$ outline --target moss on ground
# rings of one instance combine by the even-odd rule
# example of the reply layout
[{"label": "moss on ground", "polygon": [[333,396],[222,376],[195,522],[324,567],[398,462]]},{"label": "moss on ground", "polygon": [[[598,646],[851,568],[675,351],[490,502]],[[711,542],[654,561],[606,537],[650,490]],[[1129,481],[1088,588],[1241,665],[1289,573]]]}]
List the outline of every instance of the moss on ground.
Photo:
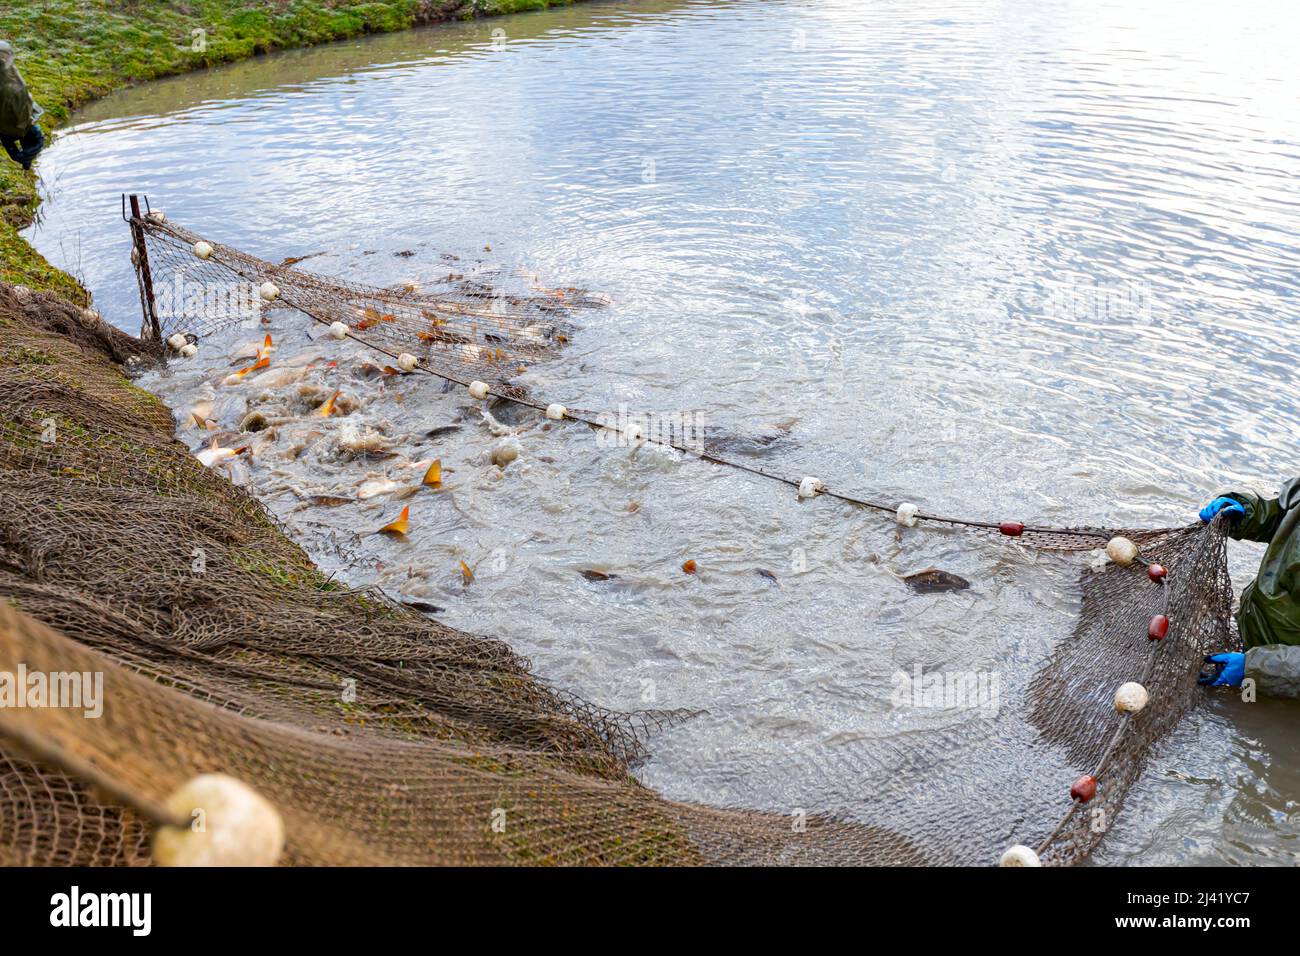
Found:
[{"label": "moss on ground", "polygon": [[[47,111],[42,123],[48,133],[77,107],[123,86],[280,50],[308,46],[372,33],[397,31],[421,24],[541,9],[571,0],[273,0],[255,3],[244,0],[8,0],[0,10],[0,38],[7,39],[17,48],[18,63],[36,99]],[[0,155],[0,280],[55,293],[81,306],[90,298],[75,278],[53,267],[17,234],[34,218],[38,204],[35,177]]]}]

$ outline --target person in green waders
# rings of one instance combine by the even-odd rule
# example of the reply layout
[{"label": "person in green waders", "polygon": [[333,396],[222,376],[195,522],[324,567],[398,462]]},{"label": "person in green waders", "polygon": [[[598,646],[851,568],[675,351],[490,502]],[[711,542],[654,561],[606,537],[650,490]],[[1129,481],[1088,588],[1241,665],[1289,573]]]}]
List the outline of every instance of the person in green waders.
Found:
[{"label": "person in green waders", "polygon": [[0,143],[13,161],[28,169],[45,144],[44,135],[37,121],[44,111],[33,100],[16,66],[14,48],[9,42],[0,40]]},{"label": "person in green waders", "polygon": [[1222,512],[1231,520],[1230,537],[1268,544],[1257,578],[1242,592],[1237,622],[1245,653],[1214,654],[1206,658],[1199,683],[1211,686],[1241,686],[1243,679],[1253,679],[1259,694],[1300,698],[1300,477],[1285,484],[1276,498],[1267,499],[1248,492],[1229,491],[1214,499],[1200,511],[1200,520],[1208,522]]}]

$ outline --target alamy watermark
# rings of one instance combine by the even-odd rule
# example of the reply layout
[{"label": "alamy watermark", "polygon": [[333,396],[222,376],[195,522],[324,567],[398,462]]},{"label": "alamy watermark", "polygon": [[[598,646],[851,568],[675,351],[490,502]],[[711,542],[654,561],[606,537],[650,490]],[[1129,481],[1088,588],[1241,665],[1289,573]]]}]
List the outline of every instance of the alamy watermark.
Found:
[{"label": "alamy watermark", "polygon": [[1000,676],[995,671],[932,671],[926,674],[920,664],[916,664],[911,673],[900,670],[893,674],[894,689],[890,698],[893,706],[898,709],[907,708],[977,711],[983,717],[996,717],[1000,707]]},{"label": "alamy watermark", "polygon": [[55,894],[50,899],[51,910],[49,920],[51,926],[56,928],[101,927],[129,928],[136,938],[151,935],[152,894],[147,892],[104,892],[82,891],[78,885],[72,885],[69,891]]},{"label": "alamy watermark", "polygon": [[20,663],[16,672],[0,670],[0,709],[63,709],[82,710],[86,718],[98,719],[103,713],[103,672],[29,671],[25,664]]},{"label": "alamy watermark", "polygon": [[625,404],[619,404],[617,412],[602,412],[595,417],[597,422],[596,441],[602,447],[635,447],[647,442],[668,445],[699,453],[704,453],[707,421],[704,411],[686,412],[630,412]]},{"label": "alamy watermark", "polygon": [[265,304],[261,297],[259,284],[249,281],[227,282],[202,282],[187,278],[184,272],[177,271],[170,283],[155,284],[155,307],[163,326],[178,326],[188,317],[198,315],[209,321],[236,323],[245,328],[253,328],[260,324]]},{"label": "alamy watermark", "polygon": [[1060,281],[1047,284],[1042,290],[1042,312],[1049,317],[1074,321],[1135,321],[1149,323],[1152,318],[1152,299],[1150,287],[1144,281],[1127,281],[1111,285],[1071,281]]}]

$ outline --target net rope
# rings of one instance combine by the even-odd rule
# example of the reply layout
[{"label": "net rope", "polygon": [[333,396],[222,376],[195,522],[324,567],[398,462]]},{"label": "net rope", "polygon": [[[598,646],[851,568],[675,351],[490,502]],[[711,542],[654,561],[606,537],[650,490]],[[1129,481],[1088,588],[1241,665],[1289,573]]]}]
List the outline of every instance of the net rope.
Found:
[{"label": "net rope", "polygon": [[[817,812],[793,822],[787,813],[670,801],[640,784],[632,772],[654,732],[692,716],[684,711],[615,712],[550,686],[502,641],[464,634],[395,604],[379,591],[352,591],[324,578],[263,507],[173,442],[171,414],[74,333],[96,323],[55,300],[0,291],[6,333],[0,349],[0,595],[0,673],[18,666],[104,673],[104,716],[90,721],[67,710],[0,708],[0,862],[139,865],[150,862],[148,831],[166,794],[194,773],[221,770],[251,784],[282,811],[289,835],[286,863],[990,863],[1009,842],[1028,843],[1050,864],[1074,864],[1093,852],[1156,745],[1202,697],[1195,680],[1203,655],[1235,646],[1222,523],[1166,529],[1050,528],[920,513],[921,525],[951,525],[1049,553],[1091,551],[1121,533],[1139,545],[1142,559],[1133,566],[1081,571],[1079,620],[1027,686],[1026,719],[1074,768],[1099,780],[1095,798],[1071,799],[1068,778],[1006,822],[973,827],[965,840],[948,839],[975,807],[920,814],[904,793],[881,792],[872,823]],[[164,221],[137,219],[154,294],[169,285],[182,291],[159,316],[162,335],[209,335],[247,318],[247,303],[209,293],[276,285],[275,301],[256,308],[293,308],[388,356],[416,355],[419,370],[459,383],[488,382],[492,396],[542,411],[548,407],[512,380],[533,363],[554,360],[573,331],[569,316],[602,300],[579,290],[500,291],[487,276],[450,272],[439,290],[379,289],[266,262]],[[1148,689],[1153,703],[1137,714],[1117,714],[1111,699],[1118,684],[1136,679]],[[677,450],[797,487],[801,481],[669,442]],[[898,506],[826,488],[824,495],[886,514]],[[1147,621],[1160,612],[1172,621],[1165,640],[1147,640]],[[1150,581],[1144,563],[1160,562],[1169,576]],[[197,547],[207,569],[197,581],[191,567]],[[565,417],[603,428],[593,415],[570,411]],[[158,356],[160,344],[115,345]],[[337,689],[347,680],[355,694],[342,703]]]}]

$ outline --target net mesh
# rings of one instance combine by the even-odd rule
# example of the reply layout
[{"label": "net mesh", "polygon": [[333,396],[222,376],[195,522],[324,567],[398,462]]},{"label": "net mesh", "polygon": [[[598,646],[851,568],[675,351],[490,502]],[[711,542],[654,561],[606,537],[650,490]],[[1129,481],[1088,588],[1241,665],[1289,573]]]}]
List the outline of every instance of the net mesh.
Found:
[{"label": "net mesh", "polygon": [[[161,354],[161,346],[124,337],[60,301],[0,287],[0,669],[104,674],[102,717],[67,708],[0,707],[0,863],[87,865],[149,863],[150,809],[197,772],[221,771],[243,780],[271,800],[285,819],[291,864],[897,864],[994,862],[1007,841],[1034,845],[1048,864],[1083,860],[1101,839],[1154,746],[1199,699],[1195,676],[1203,654],[1233,646],[1223,530],[1217,525],[1124,533],[1170,571],[1165,583],[1150,581],[1141,565],[1081,572],[1082,606],[1073,634],[1062,638],[1021,702],[1027,721],[1080,772],[1098,776],[1099,792],[1087,805],[1071,801],[1067,778],[993,825],[967,826],[978,806],[917,807],[905,796],[881,792],[872,821],[674,802],[640,784],[633,772],[657,729],[691,717],[686,712],[614,712],[547,684],[505,642],[455,631],[369,591],[352,591],[326,579],[257,502],[174,442],[171,412],[123,378],[115,361]],[[485,293],[454,274],[440,293],[389,292],[297,272],[212,243],[207,259],[193,254],[198,237],[172,224],[137,220],[148,249],[154,295],[173,267],[209,289],[209,297],[166,312],[161,331],[199,334],[247,317],[213,308],[210,288],[275,282],[280,293],[272,307],[294,306],[321,322],[343,321],[362,342],[393,353],[416,352],[429,371],[485,379],[506,390],[516,362],[543,359],[562,343],[565,315],[595,297]],[[1031,549],[1071,552],[1097,549],[1115,529],[1026,529],[1014,540]],[[490,340],[545,321],[546,343],[510,344],[510,363],[466,362],[460,346],[506,348]],[[1153,703],[1136,716],[1115,714],[1114,687],[1130,679],[1146,684]],[[1174,622],[1165,641],[1147,640],[1147,619],[1163,611]],[[425,339],[433,312],[460,341]],[[997,534],[997,526],[925,515],[925,519]]]},{"label": "net mesh", "polygon": [[[176,224],[147,217],[136,221],[146,244],[149,271],[141,271],[141,293],[146,312],[156,314],[162,339],[178,333],[201,338],[234,324],[255,324],[266,309],[295,308],[326,325],[342,324],[352,336],[393,357],[407,352],[426,368],[460,383],[477,380],[496,385],[501,395],[525,398],[526,389],[506,383],[536,362],[553,358],[572,334],[572,313],[605,305],[603,297],[575,287],[545,288],[531,274],[478,264],[463,267],[454,257],[444,256],[449,271],[436,282],[379,288],[301,271],[292,260],[275,265],[200,236]],[[275,299],[268,300],[262,293],[266,282],[276,287]]]}]

